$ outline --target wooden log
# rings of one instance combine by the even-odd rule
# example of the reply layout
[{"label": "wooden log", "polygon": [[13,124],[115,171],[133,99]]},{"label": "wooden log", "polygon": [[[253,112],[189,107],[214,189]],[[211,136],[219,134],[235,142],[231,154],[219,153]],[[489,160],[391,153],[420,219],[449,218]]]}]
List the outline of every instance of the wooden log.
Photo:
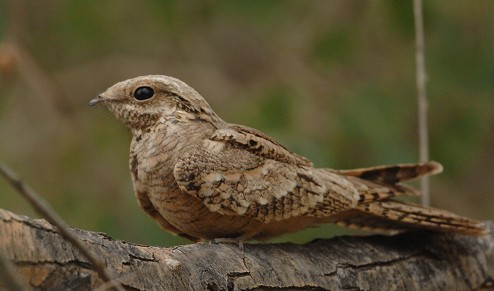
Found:
[{"label": "wooden log", "polygon": [[[103,260],[109,274],[121,283],[125,289],[136,290],[264,290],[268,289],[331,290],[466,290],[492,288],[494,281],[494,223],[487,222],[492,234],[476,237],[428,232],[412,232],[391,236],[378,235],[366,236],[345,236],[315,241],[302,245],[288,243],[276,244],[246,244],[243,252],[234,244],[193,244],[169,248],[162,248],[139,245],[113,239],[105,234],[75,229],[76,233],[92,252]],[[0,248],[13,263],[15,268],[28,285],[33,288],[47,290],[86,290],[107,287],[85,258],[69,243],[64,240],[53,226],[41,219],[33,219],[0,209]]]}]

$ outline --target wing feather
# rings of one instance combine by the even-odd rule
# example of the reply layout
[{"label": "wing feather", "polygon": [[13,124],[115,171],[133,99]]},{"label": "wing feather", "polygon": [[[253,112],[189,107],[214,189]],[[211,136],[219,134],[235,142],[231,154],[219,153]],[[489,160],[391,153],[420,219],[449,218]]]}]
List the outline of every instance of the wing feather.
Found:
[{"label": "wing feather", "polygon": [[440,170],[439,164],[432,163],[409,165],[385,166],[347,171],[338,171],[327,169],[314,169],[306,159],[291,153],[283,147],[261,133],[247,128],[237,126],[217,130],[210,139],[206,139],[195,149],[177,160],[174,169],[174,175],[180,190],[201,200],[210,211],[228,215],[237,215],[251,217],[265,223],[288,220],[292,218],[302,216],[315,218],[314,223],[334,222],[350,226],[397,231],[422,228],[471,234],[483,234],[483,227],[478,222],[443,211],[392,200],[395,195],[417,195],[417,191],[396,183],[419,176],[436,173]]},{"label": "wing feather", "polygon": [[[290,164],[285,162],[289,155],[284,155],[271,159],[253,152],[249,149],[239,147],[226,140],[220,141],[207,139],[200,147],[179,159],[174,167],[174,176],[180,188],[187,193],[202,200],[209,210],[227,215],[239,215],[252,217],[264,222],[285,220],[297,216],[328,216],[356,205],[358,199],[358,195],[350,182],[336,174],[321,171],[297,164]],[[269,144],[269,141],[263,141],[259,138],[259,144]]]},{"label": "wing feather", "polygon": [[211,137],[211,140],[216,141],[221,141],[233,146],[234,147],[243,149],[265,158],[296,165],[312,167],[312,162],[306,158],[291,152],[283,146],[265,134],[257,130],[247,127],[239,125],[230,125],[230,127],[218,129]]}]

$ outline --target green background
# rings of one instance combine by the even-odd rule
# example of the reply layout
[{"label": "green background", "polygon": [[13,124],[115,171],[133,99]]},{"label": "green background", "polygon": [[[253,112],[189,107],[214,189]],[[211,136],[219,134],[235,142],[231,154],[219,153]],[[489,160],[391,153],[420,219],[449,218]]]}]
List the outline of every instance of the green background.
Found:
[{"label": "green background", "polygon": [[[0,159],[16,170],[28,183],[48,200],[56,211],[72,226],[107,233],[114,238],[139,243],[166,246],[188,242],[164,233],[137,205],[133,194],[128,167],[129,132],[103,108],[89,108],[86,102],[116,82],[139,75],[162,74],[178,77],[199,91],[225,120],[257,128],[276,138],[290,149],[312,159],[318,167],[347,168],[418,161],[413,13],[411,1],[131,1],[112,0],[102,1],[44,1],[0,0]],[[481,220],[494,219],[494,2],[490,0],[453,1],[425,1],[425,30],[429,104],[431,159],[442,162],[446,171],[432,180],[432,205]],[[0,207],[22,214],[35,216],[31,209],[4,181],[0,181]],[[300,242],[341,233],[341,229],[325,227],[296,234],[281,239]]]}]

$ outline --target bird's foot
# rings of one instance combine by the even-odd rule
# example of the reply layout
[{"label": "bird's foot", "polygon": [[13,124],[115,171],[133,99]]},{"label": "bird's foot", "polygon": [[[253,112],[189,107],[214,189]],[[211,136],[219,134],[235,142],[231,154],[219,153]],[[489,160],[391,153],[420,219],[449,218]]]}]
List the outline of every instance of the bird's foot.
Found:
[{"label": "bird's foot", "polygon": [[229,244],[237,244],[239,248],[243,253],[244,251],[244,241],[240,239],[234,238],[214,238],[216,239],[212,239],[208,242],[211,244],[216,244],[220,243]]}]

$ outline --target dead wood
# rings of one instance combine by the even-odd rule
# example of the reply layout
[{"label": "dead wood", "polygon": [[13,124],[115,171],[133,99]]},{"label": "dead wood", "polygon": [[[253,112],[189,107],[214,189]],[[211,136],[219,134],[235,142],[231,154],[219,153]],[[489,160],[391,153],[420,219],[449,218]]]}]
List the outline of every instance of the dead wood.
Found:
[{"label": "dead wood", "polygon": [[[269,289],[354,290],[464,290],[492,288],[494,276],[494,224],[489,222],[490,235],[475,237],[427,232],[413,232],[392,236],[377,235],[354,237],[347,236],[315,241],[304,245],[286,244],[246,244],[244,255],[237,245],[223,244],[193,244],[169,248],[146,246],[115,240],[104,234],[74,229],[75,234],[102,260],[111,276],[121,282],[124,288],[131,290],[261,290]],[[90,263],[45,220],[28,218],[0,209],[0,248],[14,264],[18,274],[33,288],[47,290],[86,290],[106,287]]]}]

